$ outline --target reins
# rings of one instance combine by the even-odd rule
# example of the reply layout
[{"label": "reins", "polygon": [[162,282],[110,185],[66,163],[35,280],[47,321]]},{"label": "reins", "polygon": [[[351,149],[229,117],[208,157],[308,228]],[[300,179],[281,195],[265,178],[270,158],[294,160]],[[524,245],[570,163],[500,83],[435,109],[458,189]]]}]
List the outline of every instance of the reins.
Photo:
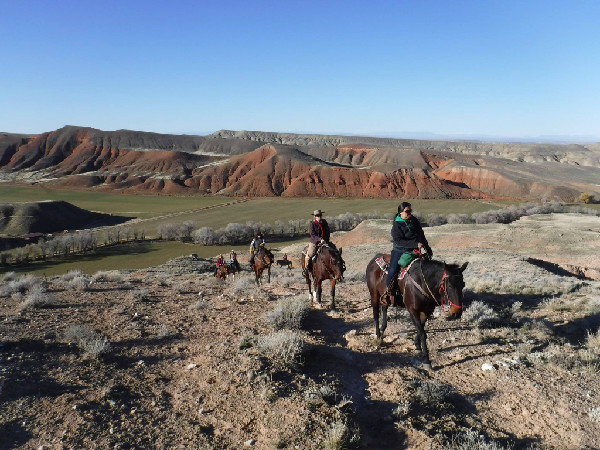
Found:
[{"label": "reins", "polygon": [[[410,274],[407,274],[409,279],[413,284],[424,296],[432,299],[441,307],[442,311],[445,311],[445,302],[448,306],[453,306],[458,309],[462,309],[462,306],[456,305],[449,297],[447,292],[446,285],[447,275],[445,269],[445,263],[441,281],[440,282],[439,294],[440,300],[438,300],[431,290],[424,275],[423,270],[421,264],[421,276],[426,288],[428,292],[427,294],[423,289],[414,279]],[[406,282],[405,287],[406,289]]]}]

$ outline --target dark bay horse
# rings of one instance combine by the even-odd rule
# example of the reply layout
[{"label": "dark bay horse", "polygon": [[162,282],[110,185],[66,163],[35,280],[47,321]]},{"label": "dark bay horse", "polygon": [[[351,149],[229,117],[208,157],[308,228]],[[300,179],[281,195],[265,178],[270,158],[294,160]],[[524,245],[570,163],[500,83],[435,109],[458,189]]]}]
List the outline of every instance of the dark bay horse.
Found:
[{"label": "dark bay horse", "polygon": [[[395,306],[405,306],[416,328],[415,346],[419,357],[423,363],[423,367],[430,370],[431,366],[426,340],[425,323],[434,311],[436,305],[449,308],[449,319],[458,319],[462,315],[463,287],[464,289],[463,272],[469,263],[459,266],[455,264],[448,264],[438,261],[432,261],[416,260],[402,280],[396,280],[396,287],[400,297],[396,297]],[[385,261],[389,264],[390,255],[377,254],[369,263],[366,270],[366,279],[371,298],[377,339],[380,346],[383,341],[383,334],[387,326],[387,304],[380,303],[380,298],[386,289],[385,280],[386,275],[375,261],[379,256],[384,256]],[[379,322],[380,308],[381,306],[381,327]]]},{"label": "dark bay horse", "polygon": [[[310,274],[305,275],[306,282],[308,286],[309,295],[312,301],[316,302],[318,307],[322,307],[321,300],[322,286],[322,282],[327,279],[331,280],[331,294],[332,304],[331,308],[335,310],[335,289],[336,281],[341,281],[343,278],[343,273],[346,269],[345,264],[342,258],[342,249],[336,249],[333,245],[321,244],[317,250],[316,260],[312,265],[312,270]],[[306,262],[303,254],[302,261],[302,268],[304,269]],[[313,285],[314,291],[311,290],[311,275],[313,280]]]},{"label": "dark bay horse", "polygon": [[252,270],[254,271],[256,284],[258,285],[262,284],[262,279],[263,273],[266,268],[267,271],[267,282],[270,283],[270,272],[271,266],[274,261],[274,256],[272,252],[268,249],[262,246],[261,246],[255,255],[254,262],[252,266]]}]

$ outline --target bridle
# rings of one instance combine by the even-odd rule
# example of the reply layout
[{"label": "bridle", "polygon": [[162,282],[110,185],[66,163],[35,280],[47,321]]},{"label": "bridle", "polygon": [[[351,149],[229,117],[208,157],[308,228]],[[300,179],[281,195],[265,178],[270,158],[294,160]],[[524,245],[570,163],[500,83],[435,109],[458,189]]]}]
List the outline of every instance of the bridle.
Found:
[{"label": "bridle", "polygon": [[[441,308],[444,313],[453,305],[456,309],[462,309],[462,306],[456,304],[449,298],[446,286],[446,282],[448,278],[446,271],[446,266],[444,263],[444,268],[442,276],[440,283],[439,294],[439,301],[436,297],[432,292],[424,276],[422,266],[421,264],[421,277],[427,289],[428,293],[426,293],[420,285],[409,275],[409,279],[413,284],[425,297],[429,297],[435,301]],[[446,302],[447,306],[444,306]]]},{"label": "bridle", "polygon": [[[323,248],[327,248],[330,252],[330,258],[335,259],[336,263],[340,264],[342,271],[342,277],[339,279],[343,278],[343,272],[345,269],[345,264],[339,255],[339,254],[334,252],[329,245],[325,244],[323,244],[319,247],[318,254],[320,254]],[[331,279],[337,279],[335,273],[326,264],[322,264],[325,266],[325,270],[326,270]],[[332,256],[331,253],[334,253],[335,256]],[[334,264],[330,264],[331,267]]]}]

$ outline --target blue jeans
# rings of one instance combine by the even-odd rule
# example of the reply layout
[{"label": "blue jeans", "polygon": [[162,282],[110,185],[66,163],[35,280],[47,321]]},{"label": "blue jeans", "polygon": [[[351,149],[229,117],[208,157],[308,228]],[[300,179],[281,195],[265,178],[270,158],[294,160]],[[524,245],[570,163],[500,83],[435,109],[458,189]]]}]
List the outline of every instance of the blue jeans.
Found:
[{"label": "blue jeans", "polygon": [[391,251],[390,264],[389,269],[386,280],[386,286],[389,286],[392,281],[398,272],[399,268],[398,262],[400,258],[404,252],[408,251],[408,249],[394,249]]}]

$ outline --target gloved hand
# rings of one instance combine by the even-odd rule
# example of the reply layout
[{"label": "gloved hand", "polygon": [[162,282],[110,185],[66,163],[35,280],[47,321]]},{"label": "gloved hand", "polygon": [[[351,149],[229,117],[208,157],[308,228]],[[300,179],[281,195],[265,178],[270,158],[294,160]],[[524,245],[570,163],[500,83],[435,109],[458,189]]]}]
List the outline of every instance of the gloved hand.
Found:
[{"label": "gloved hand", "polygon": [[325,242],[324,238],[323,240],[322,238],[320,241],[321,244],[324,244]]}]

